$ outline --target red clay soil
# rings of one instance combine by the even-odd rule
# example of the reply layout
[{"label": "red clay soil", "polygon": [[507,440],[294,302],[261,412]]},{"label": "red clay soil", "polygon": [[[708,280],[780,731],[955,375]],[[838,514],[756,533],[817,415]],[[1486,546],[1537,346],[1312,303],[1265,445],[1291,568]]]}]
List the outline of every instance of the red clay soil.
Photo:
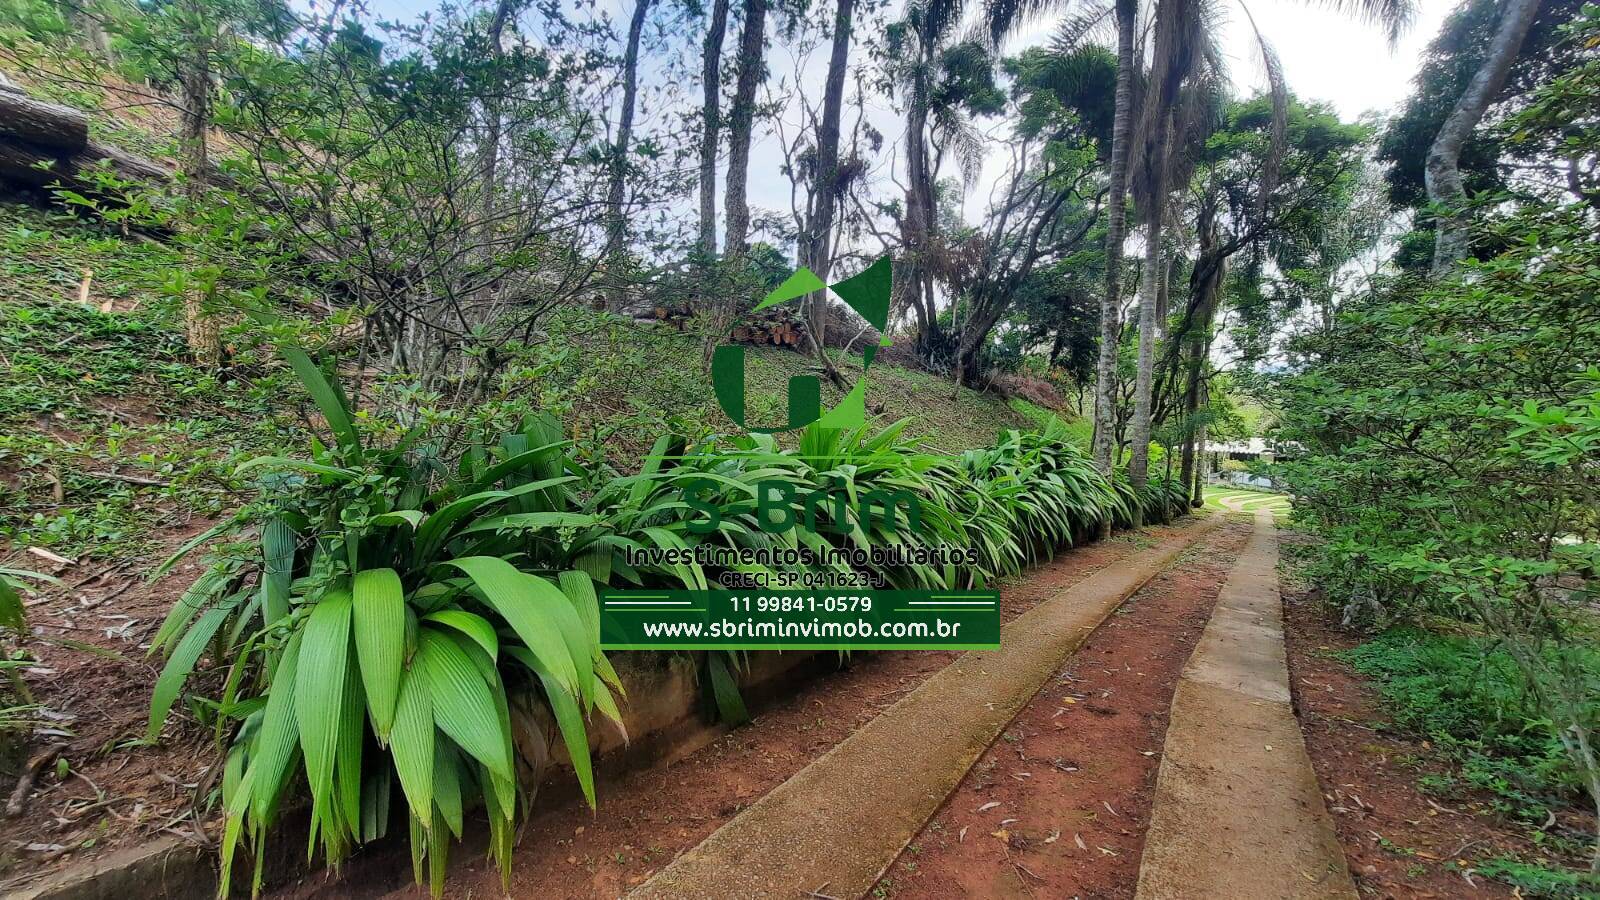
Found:
[{"label": "red clay soil", "polygon": [[878,883],[876,896],[944,898],[971,897],[1132,897],[1175,682],[1206,623],[1229,568],[1249,533],[1243,520],[1228,523],[1176,561],[1131,598],[1090,639],[1023,711],[974,767],[946,803]]},{"label": "red clay soil", "polygon": [[[554,805],[541,796],[541,810],[526,827],[515,857],[510,895],[524,897],[616,897],[637,885],[828,750],[961,654],[926,651],[858,654],[849,668],[815,680],[797,693],[758,713],[753,723],[726,734],[703,749],[669,765],[638,771],[598,788],[599,810],[591,814],[579,801],[563,800]],[[1073,549],[1002,589],[1002,619],[1010,620],[1071,583],[1153,541],[1178,532],[1183,527],[1150,529],[1138,537],[1123,536]],[[309,898],[396,896],[426,896],[410,884],[410,870],[370,873],[357,862],[342,881],[322,873],[280,892],[281,896]],[[479,855],[463,850],[455,859],[449,883],[452,896],[501,896],[499,873]]]},{"label": "red clay soil", "polygon": [[[24,645],[38,661],[24,676],[44,712],[27,751],[31,754],[60,743],[69,775],[57,779],[55,766],[45,768],[21,815],[0,820],[0,893],[74,863],[163,833],[197,841],[193,797],[209,785],[207,774],[217,755],[210,731],[197,725],[186,708],[173,709],[162,743],[142,745],[153,687],[161,660],[146,657],[148,642],[183,589],[201,573],[200,556],[154,586],[144,583],[146,558],[136,564],[96,561],[62,565],[20,552],[2,564],[56,574],[70,589],[47,589],[28,601],[27,616],[34,637]],[[166,543],[173,547],[212,524],[198,520],[167,535]],[[9,797],[17,772],[3,774],[4,792]]]},{"label": "red clay soil", "polygon": [[[1509,886],[1470,873],[1476,861],[1497,856],[1537,859],[1545,855],[1525,837],[1528,829],[1511,824],[1491,810],[1489,795],[1464,788],[1448,797],[1430,798],[1417,787],[1422,775],[1447,773],[1448,768],[1426,742],[1381,729],[1387,718],[1374,687],[1331,654],[1358,645],[1360,638],[1331,624],[1326,606],[1301,592],[1285,590],[1286,635],[1291,688],[1309,752],[1359,892],[1374,898],[1516,897]],[[1580,835],[1594,826],[1589,820],[1571,823]]]}]

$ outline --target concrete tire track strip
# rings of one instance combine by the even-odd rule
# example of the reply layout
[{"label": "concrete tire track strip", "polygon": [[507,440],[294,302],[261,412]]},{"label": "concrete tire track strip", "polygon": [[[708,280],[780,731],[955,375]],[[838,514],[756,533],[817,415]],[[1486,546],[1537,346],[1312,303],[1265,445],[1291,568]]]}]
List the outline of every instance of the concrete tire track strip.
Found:
[{"label": "concrete tire track strip", "polygon": [[1256,510],[1252,536],[1221,591],[1214,611],[1176,687],[1135,899],[1254,897],[1356,900],[1357,895],[1291,704],[1276,567],[1278,557],[1276,533],[1269,510]]},{"label": "concrete tire track strip", "polygon": [[866,893],[940,806],[990,744],[1065,661],[1116,608],[1224,517],[1215,514],[1149,549],[1093,573],[1002,628],[1001,652],[973,652],[962,656],[627,895],[634,900],[651,898],[798,897],[814,893],[851,898]]}]

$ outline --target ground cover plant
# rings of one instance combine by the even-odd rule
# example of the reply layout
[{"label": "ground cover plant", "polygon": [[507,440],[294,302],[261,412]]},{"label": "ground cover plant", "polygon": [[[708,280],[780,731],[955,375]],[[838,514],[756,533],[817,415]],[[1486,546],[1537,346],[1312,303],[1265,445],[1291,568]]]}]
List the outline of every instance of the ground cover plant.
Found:
[{"label": "ground cover plant", "polygon": [[[599,715],[621,728],[621,683],[599,646],[598,585],[707,587],[714,583],[698,562],[638,568],[628,550],[685,548],[702,542],[737,547],[846,545],[866,550],[896,545],[980,546],[980,565],[879,567],[876,574],[896,587],[979,587],[1046,557],[1109,519],[1127,523],[1135,503],[1160,520],[1187,508],[1184,490],[1153,481],[1147,497],[1113,489],[1057,426],[1037,433],[1007,432],[997,446],[950,461],[902,438],[905,421],[880,429],[807,429],[792,452],[761,434],[684,447],[683,439],[662,438],[637,473],[625,475],[578,459],[554,419],[538,416],[503,434],[420,425],[405,429],[354,412],[341,387],[299,349],[284,354],[323,416],[329,440],[313,440],[310,456],[262,456],[240,466],[256,477],[261,498],[190,542],[154,574],[214,539],[224,542],[213,563],[176,604],[150,644],[167,659],[155,690],[147,738],[154,740],[203,657],[226,671],[221,694],[203,702],[229,749],[221,793],[223,885],[229,885],[238,844],[248,840],[258,867],[281,812],[302,792],[310,802],[311,838],[326,865],[336,865],[358,845],[382,837],[403,804],[417,878],[442,895],[450,843],[462,835],[465,811],[481,806],[489,819],[491,856],[509,880],[514,826],[543,770],[546,736],[524,705],[542,697],[589,803],[595,803],[587,730]],[[759,525],[758,485],[773,481],[856,496],[879,490],[912,492],[921,499],[921,530],[847,505],[819,507],[842,518],[774,534]],[[712,653],[707,673],[725,713],[737,714],[737,699],[725,697],[729,660]],[[688,496],[719,511],[712,529],[692,530]]]}]

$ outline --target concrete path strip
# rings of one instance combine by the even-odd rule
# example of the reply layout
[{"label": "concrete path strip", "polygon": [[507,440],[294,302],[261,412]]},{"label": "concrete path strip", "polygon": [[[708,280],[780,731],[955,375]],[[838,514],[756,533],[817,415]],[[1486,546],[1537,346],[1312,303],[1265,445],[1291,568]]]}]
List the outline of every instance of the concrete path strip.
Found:
[{"label": "concrete path strip", "polygon": [[1010,721],[1106,617],[1222,517],[1215,514],[1174,537],[1102,569],[1003,627],[1000,651],[966,653],[628,895],[632,898],[792,898],[816,892],[832,897],[857,897],[868,891]]},{"label": "concrete path strip", "polygon": [[1269,510],[1254,513],[1254,532],[1218,598],[1217,606],[1176,688],[1135,900],[1255,897],[1356,900],[1357,895],[1313,770],[1290,698],[1276,566],[1278,556],[1276,533]]}]

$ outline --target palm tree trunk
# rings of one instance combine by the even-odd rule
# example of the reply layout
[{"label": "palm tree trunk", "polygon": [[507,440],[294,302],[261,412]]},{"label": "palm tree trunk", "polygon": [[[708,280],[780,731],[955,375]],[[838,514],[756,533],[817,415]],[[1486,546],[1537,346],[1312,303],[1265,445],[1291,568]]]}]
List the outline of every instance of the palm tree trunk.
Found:
[{"label": "palm tree trunk", "polygon": [[1466,214],[1461,208],[1467,198],[1459,169],[1460,152],[1489,105],[1499,93],[1540,5],[1539,0],[1509,0],[1503,9],[1499,25],[1484,61],[1472,78],[1430,147],[1425,168],[1425,182],[1430,203],[1443,208],[1436,222],[1435,249],[1432,270],[1433,277],[1440,277],[1467,255],[1469,248]]},{"label": "palm tree trunk", "polygon": [[[855,0],[838,0],[829,66],[826,77],[822,113],[817,139],[817,156],[816,173],[799,260],[825,283],[829,280],[832,265],[831,240],[838,194],[838,165],[844,86],[850,46]],[[831,372],[832,366],[825,354],[828,311],[826,290],[813,294],[807,301],[810,337],[823,366]]]},{"label": "palm tree trunk", "polygon": [[720,71],[722,48],[729,9],[729,0],[715,0],[704,42],[702,132],[699,166],[699,235],[700,249],[707,259],[714,257],[717,248],[716,225],[716,163],[720,122]]},{"label": "palm tree trunk", "polygon": [[[1095,463],[1107,478],[1113,477],[1113,461],[1117,358],[1121,327],[1120,320],[1122,252],[1126,234],[1126,186],[1131,144],[1132,92],[1135,65],[1134,52],[1137,6],[1136,0],[1118,0],[1116,7],[1118,35],[1118,57],[1108,193],[1108,223],[1106,241],[1106,282],[1100,305],[1100,344],[1096,375],[1093,448]],[[1103,532],[1109,532],[1110,520],[1103,523]]]},{"label": "palm tree trunk", "polygon": [[765,74],[764,49],[764,26],[767,9],[766,0],[745,0],[746,15],[741,42],[736,87],[729,118],[729,139],[730,151],[725,200],[726,222],[725,253],[731,257],[742,257],[747,247],[750,214],[747,196],[749,156],[754,120],[755,93]]},{"label": "palm tree trunk", "polygon": [[630,26],[624,59],[622,104],[616,141],[612,149],[610,180],[607,203],[607,277],[611,285],[609,303],[613,310],[621,307],[623,253],[625,237],[625,222],[623,214],[628,156],[636,104],[638,59],[642,30],[652,0],[637,0]]},{"label": "palm tree trunk", "polygon": [[[1164,271],[1161,258],[1161,235],[1166,195],[1166,172],[1172,127],[1172,115],[1170,110],[1158,114],[1159,130],[1152,138],[1157,148],[1154,158],[1149,161],[1151,190],[1146,206],[1146,258],[1143,267],[1139,311],[1139,339],[1133,417],[1130,426],[1130,449],[1129,480],[1136,493],[1142,493],[1148,481],[1149,445],[1151,430],[1153,373],[1157,331],[1159,282]],[[1142,512],[1136,503],[1133,516],[1135,528],[1142,525]]]}]

